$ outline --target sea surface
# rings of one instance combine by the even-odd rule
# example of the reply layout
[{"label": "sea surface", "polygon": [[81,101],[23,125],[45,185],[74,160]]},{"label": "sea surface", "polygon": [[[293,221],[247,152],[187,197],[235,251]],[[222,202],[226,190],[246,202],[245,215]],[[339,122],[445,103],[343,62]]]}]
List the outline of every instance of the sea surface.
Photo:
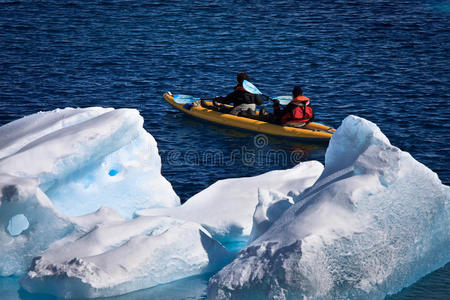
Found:
[{"label": "sea surface", "polygon": [[[163,100],[162,95],[167,91],[207,98],[231,93],[238,72],[246,71],[256,86],[267,96],[289,95],[294,85],[301,85],[315,108],[317,121],[335,127],[350,113],[376,122],[393,144],[406,151],[438,174],[443,183],[450,184],[450,1],[392,1],[376,0],[354,1],[37,1],[0,1],[0,126],[29,114],[57,108],[98,106],[109,107],[130,107],[138,109],[145,120],[145,127],[157,140],[162,160],[162,171],[183,201],[220,179],[256,175],[271,170],[289,168],[302,161],[315,159],[323,162],[326,146],[301,143],[239,131],[194,120],[178,112]],[[389,299],[450,299],[450,263]],[[199,276],[165,286],[135,293],[122,299],[164,298],[204,299],[208,277]],[[49,297],[31,295],[19,289],[16,278],[2,278],[0,282],[0,299],[45,299]]]}]

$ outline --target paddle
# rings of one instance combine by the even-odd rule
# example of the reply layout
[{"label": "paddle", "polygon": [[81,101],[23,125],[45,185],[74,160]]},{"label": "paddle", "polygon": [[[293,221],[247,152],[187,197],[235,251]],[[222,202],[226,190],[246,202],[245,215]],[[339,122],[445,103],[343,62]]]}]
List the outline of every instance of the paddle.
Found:
[{"label": "paddle", "polygon": [[262,95],[262,94],[257,87],[253,85],[253,84],[246,80],[244,80],[243,83],[243,88],[248,92],[253,94]]},{"label": "paddle", "polygon": [[181,104],[192,103],[199,100],[213,100],[213,98],[208,98],[206,99],[194,97],[190,95],[178,94],[174,94],[173,97],[175,102]]},{"label": "paddle", "polygon": [[290,96],[279,96],[272,98],[271,98],[268,96],[261,93],[258,88],[248,81],[244,79],[243,84],[243,88],[248,92],[253,94],[257,94],[262,96],[266,98],[266,100],[272,100],[272,101],[276,99],[279,100],[280,104],[285,105],[289,103],[292,99],[292,97]]},{"label": "paddle", "polygon": [[[199,100],[214,100],[214,98],[202,98],[194,97],[190,95],[180,94],[174,94],[173,97],[175,102],[181,104],[192,103]],[[293,97],[289,96],[277,96],[273,98],[271,98],[265,95],[261,94],[259,95],[261,95],[272,101],[276,99],[279,100],[281,105],[285,105],[289,103]],[[247,82],[257,90],[252,90],[255,91],[259,91],[256,87],[247,81]]]},{"label": "paddle", "polygon": [[273,100],[277,100],[279,101],[281,105],[287,105],[292,99],[292,97],[290,96],[277,96],[271,99],[273,102]]}]

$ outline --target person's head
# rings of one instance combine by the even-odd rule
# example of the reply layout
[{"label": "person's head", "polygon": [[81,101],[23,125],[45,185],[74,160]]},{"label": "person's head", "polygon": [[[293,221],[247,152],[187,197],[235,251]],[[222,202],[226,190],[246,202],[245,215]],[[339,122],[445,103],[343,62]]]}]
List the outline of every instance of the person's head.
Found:
[{"label": "person's head", "polygon": [[237,81],[239,85],[242,85],[244,80],[250,81],[250,79],[246,72],[242,72],[237,74]]},{"label": "person's head", "polygon": [[295,86],[293,89],[292,94],[293,98],[300,96],[304,95],[303,94],[302,88],[299,86]]}]

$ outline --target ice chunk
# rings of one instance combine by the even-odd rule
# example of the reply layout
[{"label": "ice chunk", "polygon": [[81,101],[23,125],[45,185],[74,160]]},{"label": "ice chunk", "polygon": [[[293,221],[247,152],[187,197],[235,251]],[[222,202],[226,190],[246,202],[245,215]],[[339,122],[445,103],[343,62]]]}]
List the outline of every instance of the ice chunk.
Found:
[{"label": "ice chunk", "polygon": [[318,181],[309,189],[295,199],[296,204],[291,207],[263,234],[239,254],[237,259],[223,269],[210,280],[207,296],[212,299],[245,298],[268,298],[285,299],[289,298],[340,299],[356,298],[379,299],[413,283],[426,274],[443,265],[450,260],[450,223],[449,212],[450,188],[441,184],[436,174],[414,159],[408,154],[391,145],[387,139],[373,123],[354,116],[348,116],[333,136],[327,151],[324,172]]},{"label": "ice chunk", "polygon": [[0,172],[20,177],[39,178],[39,187],[48,196],[59,211],[71,216],[75,216],[93,212],[103,205],[108,205],[127,217],[131,217],[134,210],[151,207],[172,207],[180,204],[179,199],[166,179],[160,175],[161,163],[155,140],[143,127],[143,120],[136,109],[110,109],[92,108],[90,109],[68,109],[36,114],[8,124],[0,128],[0,132],[4,133],[0,139],[1,151],[5,157],[0,160]]},{"label": "ice chunk", "polygon": [[[45,194],[39,189],[37,180],[30,178],[19,178],[3,174],[0,175],[0,227],[4,230],[0,230],[0,257],[0,276],[21,275],[27,270],[34,256],[39,255],[49,247],[54,242],[62,244],[66,241],[65,237],[70,234],[74,236],[84,234],[98,224],[112,222],[123,219],[117,213],[107,208],[102,208],[95,213],[76,218],[70,218],[58,212]],[[17,227],[11,227],[14,220],[18,215],[27,225],[21,232],[16,232]]]},{"label": "ice chunk", "polygon": [[136,110],[130,109],[95,108],[79,109],[68,108],[34,114],[0,127],[0,224],[1,228],[0,233],[0,275],[22,274],[27,268],[33,257],[39,255],[52,243],[75,231],[82,232],[89,229],[97,223],[117,218],[117,213],[110,209],[103,208],[95,215],[99,217],[73,218],[67,216],[78,216],[93,212],[105,205],[112,207],[125,217],[130,218],[135,209],[154,207],[170,207],[179,205],[179,199],[168,182],[160,173],[161,163],[154,138],[143,129],[143,119]]},{"label": "ice chunk", "polygon": [[[57,211],[47,196],[39,189],[37,180],[32,178],[18,178],[0,173],[0,227],[4,229],[0,231],[0,257],[0,276],[20,275],[26,272],[34,256],[39,255],[53,244],[64,244],[67,240],[67,234],[73,237],[84,234],[98,224],[114,222],[123,218],[110,209],[103,207],[94,213],[80,217],[74,218],[67,217]],[[14,231],[19,227],[12,227],[14,220],[17,216],[28,225],[19,232]]]},{"label": "ice chunk", "polygon": [[279,170],[268,172],[259,176],[221,180],[192,197],[182,205],[178,207],[166,209],[150,209],[138,211],[136,215],[160,215],[171,216],[176,218],[190,220],[201,224],[216,238],[222,241],[233,239],[240,239],[247,240],[252,228],[252,221],[254,212],[258,202],[258,188],[271,189],[287,195],[297,195],[314,183],[320,175],[323,170],[323,165],[315,160],[301,163],[293,168],[286,170]]},{"label": "ice chunk", "polygon": [[73,242],[57,248],[53,248],[34,260],[29,272],[21,281],[22,287],[31,292],[49,293],[59,297],[68,298],[89,298],[110,296],[123,294],[128,292],[154,286],[197,274],[215,272],[233,259],[231,254],[221,245],[210,236],[200,225],[190,222],[163,217],[140,217],[129,221],[117,222],[105,225],[98,225],[95,229]]}]

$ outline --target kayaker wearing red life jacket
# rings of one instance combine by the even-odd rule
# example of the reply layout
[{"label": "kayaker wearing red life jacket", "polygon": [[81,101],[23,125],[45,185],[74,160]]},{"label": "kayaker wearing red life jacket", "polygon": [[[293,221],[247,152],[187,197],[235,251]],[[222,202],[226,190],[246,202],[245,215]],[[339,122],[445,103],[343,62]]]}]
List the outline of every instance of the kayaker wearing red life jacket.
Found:
[{"label": "kayaker wearing red life jacket", "polygon": [[293,99],[291,101],[283,110],[280,109],[280,105],[278,100],[274,100],[274,105],[273,105],[275,116],[275,122],[282,125],[286,126],[297,127],[302,127],[314,120],[314,112],[308,97],[303,96],[303,92],[300,86],[295,86],[292,92]]}]

